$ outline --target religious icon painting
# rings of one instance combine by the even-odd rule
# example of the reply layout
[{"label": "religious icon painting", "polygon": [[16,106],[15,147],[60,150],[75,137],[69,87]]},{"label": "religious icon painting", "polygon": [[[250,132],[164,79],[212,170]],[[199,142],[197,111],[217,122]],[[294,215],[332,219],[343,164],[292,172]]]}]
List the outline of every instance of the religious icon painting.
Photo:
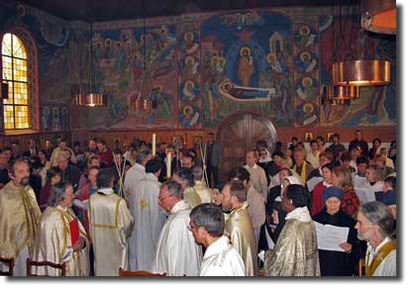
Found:
[{"label": "religious icon painting", "polygon": [[295,115],[296,125],[300,127],[310,127],[317,126],[317,125],[319,121],[319,109],[317,105],[313,103],[307,102],[306,102],[297,106],[296,110],[295,111]]},{"label": "religious icon painting", "polygon": [[299,25],[295,25],[294,37],[295,45],[300,49],[305,49],[309,48],[314,47],[317,42],[317,32],[315,28],[311,25],[305,24],[301,24]]},{"label": "religious icon painting", "polygon": [[317,71],[318,63],[317,57],[316,53],[309,51],[301,51],[300,53],[296,55],[294,61],[297,69],[296,70],[300,73],[311,73]]},{"label": "religious icon painting", "polygon": [[180,124],[184,127],[189,128],[196,127],[201,124],[200,115],[200,109],[197,107],[189,104],[187,105],[182,106],[179,112],[179,116]]},{"label": "religious icon painting", "polygon": [[308,76],[303,76],[297,79],[296,83],[295,90],[297,98],[301,101],[310,101],[314,99],[318,96],[318,82],[314,77]]}]

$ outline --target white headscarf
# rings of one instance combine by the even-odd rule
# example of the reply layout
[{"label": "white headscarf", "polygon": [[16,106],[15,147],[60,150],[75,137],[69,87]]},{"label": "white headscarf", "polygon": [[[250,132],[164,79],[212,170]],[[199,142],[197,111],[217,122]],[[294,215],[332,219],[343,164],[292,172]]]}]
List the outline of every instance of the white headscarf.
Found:
[{"label": "white headscarf", "polygon": [[261,156],[259,159],[259,163],[266,163],[272,161],[273,161],[271,157],[270,152],[269,153],[268,149],[264,148],[262,150],[266,151],[267,155],[267,156],[264,160]]}]

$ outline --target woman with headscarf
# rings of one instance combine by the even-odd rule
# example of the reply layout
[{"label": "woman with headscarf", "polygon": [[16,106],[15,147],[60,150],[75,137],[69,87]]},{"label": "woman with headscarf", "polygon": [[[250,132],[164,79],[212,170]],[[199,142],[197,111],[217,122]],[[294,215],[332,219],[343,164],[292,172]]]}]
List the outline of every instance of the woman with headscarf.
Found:
[{"label": "woman with headscarf", "polygon": [[262,148],[259,150],[259,154],[260,156],[258,161],[257,164],[258,165],[264,169],[266,176],[268,185],[269,187],[270,181],[270,176],[274,176],[277,172],[277,169],[275,169],[273,160],[271,157],[270,153],[267,148]]},{"label": "woman with headscarf", "polygon": [[359,257],[358,249],[359,245],[359,241],[357,237],[357,232],[354,228],[355,222],[352,218],[341,210],[341,205],[344,193],[342,189],[333,186],[326,188],[323,192],[323,198],[325,202],[325,208],[319,213],[313,216],[313,220],[324,225],[331,225],[339,227],[345,227],[349,228],[348,238],[346,242],[338,243],[340,248],[344,251],[337,251],[323,250],[319,248],[319,256],[321,275],[324,276],[352,276],[355,271],[355,265],[358,263]]}]

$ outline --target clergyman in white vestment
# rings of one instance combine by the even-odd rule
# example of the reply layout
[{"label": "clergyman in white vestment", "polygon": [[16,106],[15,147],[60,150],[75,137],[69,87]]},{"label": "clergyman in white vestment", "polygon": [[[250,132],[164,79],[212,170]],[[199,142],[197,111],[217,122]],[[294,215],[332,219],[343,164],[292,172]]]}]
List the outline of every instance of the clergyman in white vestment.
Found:
[{"label": "clergyman in white vestment", "polygon": [[[71,209],[73,196],[73,186],[68,182],[63,182],[55,185],[52,190],[50,204],[40,218],[39,233],[37,240],[34,261],[49,261],[55,263],[66,263],[66,276],[89,276],[89,255],[87,235],[85,230],[81,223]],[[37,267],[37,271],[34,272],[38,275],[60,276],[61,270],[46,266],[44,267]],[[74,244],[72,233],[77,233],[78,239]],[[72,227],[79,227],[74,231]],[[73,221],[78,225],[72,225]]]},{"label": "clergyman in white vestment", "polygon": [[134,229],[131,236],[128,240],[129,256],[129,262],[130,270],[151,270],[160,233],[166,219],[166,213],[158,203],[158,199],[160,184],[158,178],[161,172],[162,161],[156,158],[148,161],[145,166],[146,172],[146,177],[140,183],[140,184],[132,189],[129,198],[130,209],[135,219]]},{"label": "clergyman in white vestment", "polygon": [[167,276],[198,276],[200,266],[202,259],[202,254],[201,247],[196,244],[193,235],[189,228],[190,217],[189,216],[191,210],[189,206],[183,199],[183,191],[181,185],[173,180],[169,180],[161,185],[159,196],[159,203],[165,210],[171,212],[163,227],[158,242],[156,254],[153,264],[152,271],[156,273],[166,273]]},{"label": "clergyman in white vestment", "polygon": [[113,190],[114,177],[112,170],[102,169],[97,176],[97,181],[98,191],[92,195],[89,200],[89,207],[88,211],[90,235],[93,243],[95,262],[95,276],[118,276],[120,268],[128,270],[127,240],[131,235],[134,223],[134,218],[129,210],[127,206],[126,200],[115,194]]}]

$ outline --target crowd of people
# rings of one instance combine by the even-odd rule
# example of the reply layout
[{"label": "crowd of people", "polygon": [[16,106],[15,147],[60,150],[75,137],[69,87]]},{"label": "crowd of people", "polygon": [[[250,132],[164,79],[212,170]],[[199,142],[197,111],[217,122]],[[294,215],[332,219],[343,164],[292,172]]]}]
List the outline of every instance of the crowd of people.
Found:
[{"label": "crowd of people", "polygon": [[[333,134],[331,145],[327,145],[321,136],[306,145],[294,137],[288,148],[277,142],[273,151],[269,151],[270,143],[261,140],[254,144],[256,148],[246,152],[243,165],[233,167],[228,175],[218,175],[222,149],[212,133],[207,134],[207,154],[203,155],[204,147],[186,147],[181,143],[157,143],[154,156],[151,143],[136,141],[125,152],[116,147],[111,150],[103,139],[90,139],[84,150],[77,141],[71,149],[65,139],[59,139],[56,148],[50,140],[40,150],[35,140],[30,139],[27,151],[20,151],[18,143],[0,149],[0,258],[14,260],[14,276],[26,276],[26,259],[66,264],[66,276],[119,276],[119,269],[174,276],[361,276],[360,262],[364,262],[365,276],[396,276],[396,173],[396,141],[392,142],[388,150],[382,146],[380,138],[373,140],[370,150],[359,129],[347,147],[339,142],[339,135]],[[36,274],[57,276],[60,272],[54,267],[35,267]],[[7,271],[7,265],[0,263],[0,271]]]}]

